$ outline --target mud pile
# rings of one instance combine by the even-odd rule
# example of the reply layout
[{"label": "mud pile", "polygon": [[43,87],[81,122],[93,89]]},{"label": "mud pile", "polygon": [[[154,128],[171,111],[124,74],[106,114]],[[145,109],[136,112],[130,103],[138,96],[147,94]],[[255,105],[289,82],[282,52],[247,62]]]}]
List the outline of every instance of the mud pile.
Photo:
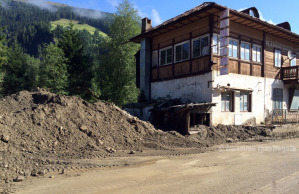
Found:
[{"label": "mud pile", "polygon": [[191,132],[192,132],[196,133],[190,136],[193,141],[195,141],[199,142],[203,145],[208,146],[225,143],[231,143],[241,141],[248,141],[252,140],[255,141],[264,140],[265,138],[269,138],[273,135],[271,130],[264,127],[250,126],[239,126],[225,125],[221,125],[210,127],[205,126],[201,125],[199,125],[192,128],[191,127]]},{"label": "mud pile", "polygon": [[115,154],[123,150],[135,151],[142,150],[161,150],[176,147],[195,147],[199,148],[201,145],[182,136],[174,132],[173,134],[163,132],[154,128],[150,123],[141,121],[136,118],[131,116],[111,103],[98,102],[94,104],[90,104],[77,97],[69,97],[53,94],[41,89],[33,92],[23,91],[0,100],[0,182],[10,181],[18,175],[30,176],[32,170],[37,169],[37,171],[43,170],[45,166],[58,163],[63,164],[68,164],[73,159],[79,159],[100,158]]},{"label": "mud pile", "polygon": [[9,186],[12,181],[20,181],[26,177],[42,175],[46,172],[44,171],[58,165],[60,169],[71,164],[80,159],[88,159],[119,156],[123,153],[138,153],[156,150],[163,151],[174,151],[183,148],[194,148],[199,151],[201,147],[222,143],[248,139],[258,135],[264,136],[268,135],[265,129],[228,126],[209,127],[199,126],[199,133],[188,136],[183,136],[175,132],[163,132],[147,122],[141,121],[121,109],[110,103],[99,102],[92,104],[85,101],[77,97],[69,97],[53,94],[45,90],[40,89],[33,92],[24,91],[7,97],[0,100],[0,194],[1,192],[1,185]]}]

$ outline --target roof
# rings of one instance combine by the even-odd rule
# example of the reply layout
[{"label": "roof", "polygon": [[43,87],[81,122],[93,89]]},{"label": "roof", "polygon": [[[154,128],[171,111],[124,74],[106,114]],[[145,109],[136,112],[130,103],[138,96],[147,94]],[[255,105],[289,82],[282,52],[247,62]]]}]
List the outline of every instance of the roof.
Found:
[{"label": "roof", "polygon": [[[229,8],[212,2],[206,2],[202,4],[175,17],[168,20],[157,26],[150,29],[145,32],[138,35],[130,39],[130,41],[138,43],[145,37],[152,37],[161,34],[165,33],[174,29],[191,23],[199,19],[206,17],[210,14],[214,14]],[[299,35],[287,30],[282,27],[271,24],[258,18],[253,17],[245,13],[241,12],[231,9],[229,9],[231,14],[230,19],[233,21],[249,27],[264,31],[271,34],[281,37],[299,44]],[[193,16],[196,20],[191,20]]]}]

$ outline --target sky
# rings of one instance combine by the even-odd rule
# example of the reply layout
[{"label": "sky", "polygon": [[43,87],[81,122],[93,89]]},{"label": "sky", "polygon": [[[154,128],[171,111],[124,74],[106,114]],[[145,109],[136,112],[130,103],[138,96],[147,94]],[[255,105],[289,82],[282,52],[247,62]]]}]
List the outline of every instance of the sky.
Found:
[{"label": "sky", "polygon": [[[220,4],[239,11],[250,7],[256,7],[259,11],[262,19],[269,22],[269,23],[276,24],[288,21],[290,24],[293,32],[299,35],[299,0],[214,0],[213,2]],[[186,11],[191,9],[204,2],[205,1],[199,0],[129,0],[138,11],[141,17],[147,17],[151,19],[154,26],[159,24]],[[107,12],[113,13],[116,11],[116,7],[122,0],[49,0],[51,1],[66,4],[77,7],[84,8],[94,9]]]}]

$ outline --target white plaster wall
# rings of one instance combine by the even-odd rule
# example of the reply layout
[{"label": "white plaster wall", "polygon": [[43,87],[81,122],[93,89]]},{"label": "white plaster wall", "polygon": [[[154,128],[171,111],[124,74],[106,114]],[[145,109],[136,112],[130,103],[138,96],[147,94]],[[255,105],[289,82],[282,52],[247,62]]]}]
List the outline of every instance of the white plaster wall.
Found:
[{"label": "white plaster wall", "polygon": [[240,92],[235,92],[235,112],[221,112],[221,90],[213,90],[212,102],[217,103],[216,107],[212,107],[212,125],[223,124],[235,124],[235,115],[237,115],[241,118],[241,122],[244,123],[251,119],[256,119],[256,124],[260,124],[260,123],[265,121],[265,116],[272,111],[272,94],[273,88],[281,88],[285,90],[283,94],[284,98],[283,108],[286,109],[288,100],[288,88],[284,87],[283,81],[267,78],[258,77],[250,76],[235,74],[224,75],[220,76],[218,72],[213,72],[213,79],[214,77],[213,87],[222,86],[226,86],[230,83],[230,87],[235,88],[249,89],[253,89],[252,96],[252,112],[240,112]]},{"label": "white plaster wall", "polygon": [[212,91],[211,84],[210,82],[210,87],[208,87],[208,81],[212,81],[212,73],[206,73],[206,74],[190,77],[159,82],[155,82],[151,83],[151,95],[152,99],[156,99],[159,97],[177,98],[181,98],[183,102],[211,102],[212,98]]}]

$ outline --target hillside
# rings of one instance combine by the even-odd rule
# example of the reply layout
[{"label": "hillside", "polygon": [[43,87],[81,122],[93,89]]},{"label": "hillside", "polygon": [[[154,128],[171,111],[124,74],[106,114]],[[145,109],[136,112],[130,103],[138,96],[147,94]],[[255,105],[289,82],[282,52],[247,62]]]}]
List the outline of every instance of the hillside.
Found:
[{"label": "hillside", "polygon": [[[71,22],[73,25],[74,23],[74,28],[80,30],[84,30],[84,29],[88,31],[89,33],[93,35],[96,30],[96,28],[87,24],[80,24],[80,22],[75,20],[61,19],[60,20],[54,21],[52,21],[50,22],[52,26],[52,30],[53,30],[59,25],[63,27],[64,28],[69,27]],[[101,31],[99,31],[99,34],[104,37],[108,35],[107,34]]]},{"label": "hillside", "polygon": [[41,45],[50,43],[56,38],[60,37],[61,33],[61,27],[59,32],[54,32],[53,29],[52,24],[56,26],[58,25],[67,26],[70,20],[76,21],[76,28],[80,30],[85,29],[93,35],[94,31],[97,29],[102,35],[109,34],[108,24],[112,21],[112,14],[93,10],[77,8],[61,4],[52,3],[44,5],[36,5],[33,0],[32,3],[26,3],[26,0],[10,1],[12,0],[0,0],[2,5],[0,8],[0,26],[6,26],[5,34],[9,40],[9,45],[17,41],[24,49],[27,53],[34,56],[38,56],[38,49]]}]

